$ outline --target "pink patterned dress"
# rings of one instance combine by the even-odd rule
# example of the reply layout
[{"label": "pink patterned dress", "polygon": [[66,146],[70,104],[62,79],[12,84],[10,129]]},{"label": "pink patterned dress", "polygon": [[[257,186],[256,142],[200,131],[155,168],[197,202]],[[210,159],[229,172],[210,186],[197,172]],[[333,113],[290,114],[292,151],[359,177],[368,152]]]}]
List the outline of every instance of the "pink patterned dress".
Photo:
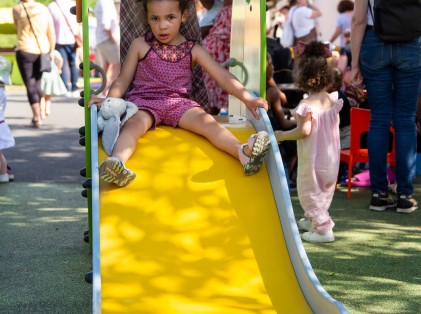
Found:
[{"label": "pink patterned dress", "polygon": [[331,96],[333,106],[327,110],[319,112],[314,109],[303,100],[292,112],[294,116],[298,115],[304,117],[309,111],[312,115],[312,129],[310,135],[301,139],[297,140],[298,163],[297,190],[300,203],[305,212],[305,218],[312,222],[312,226],[316,232],[323,234],[334,227],[334,223],[331,218],[328,211],[332,201],[336,185],[340,159],[339,112],[342,109],[343,101],[337,97],[337,93],[332,93]]},{"label": "pink patterned dress", "polygon": [[[216,17],[214,24],[209,33],[203,40],[202,45],[213,57],[218,63],[222,63],[229,59],[230,53],[231,18],[232,12],[232,6],[228,5],[221,8]],[[211,78],[208,74],[204,72],[204,82],[207,90],[209,102],[209,107],[213,107],[217,109],[227,109],[228,105],[228,94],[219,87],[216,81]],[[205,108],[209,112],[211,108]]]},{"label": "pink patterned dress", "polygon": [[141,110],[145,110],[151,113],[154,117],[154,124],[151,129],[154,129],[157,125],[164,124],[176,127],[182,115],[188,110],[194,107],[200,107],[200,105],[191,99],[190,96],[192,85],[191,51],[195,44],[195,41],[187,40],[178,45],[168,45],[160,42],[150,33],[145,36],[145,40],[152,46],[143,59],[139,60],[131,89],[126,96],[126,100],[134,103]]}]

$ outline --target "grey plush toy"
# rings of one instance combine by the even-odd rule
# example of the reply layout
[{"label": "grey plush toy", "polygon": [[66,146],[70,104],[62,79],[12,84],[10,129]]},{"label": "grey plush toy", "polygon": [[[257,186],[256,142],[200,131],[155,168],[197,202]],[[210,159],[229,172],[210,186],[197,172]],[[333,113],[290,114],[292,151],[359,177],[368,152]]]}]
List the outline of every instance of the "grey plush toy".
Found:
[{"label": "grey plush toy", "polygon": [[106,153],[111,156],[113,148],[116,142],[120,132],[121,128],[129,118],[133,116],[138,110],[137,106],[133,103],[120,98],[107,97],[103,102],[99,111],[97,121],[98,132],[102,132],[102,145]]}]

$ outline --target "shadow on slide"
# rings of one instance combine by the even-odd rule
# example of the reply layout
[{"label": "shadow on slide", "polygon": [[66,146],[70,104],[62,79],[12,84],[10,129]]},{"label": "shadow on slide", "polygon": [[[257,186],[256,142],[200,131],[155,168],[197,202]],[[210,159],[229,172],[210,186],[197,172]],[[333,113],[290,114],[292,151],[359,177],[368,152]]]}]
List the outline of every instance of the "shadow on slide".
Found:
[{"label": "shadow on slide", "polygon": [[[119,188],[101,182],[99,193],[99,213],[98,226],[93,225],[93,232],[99,235],[98,247],[99,267],[94,267],[94,293],[99,297],[94,304],[94,313],[183,313],[346,313],[346,309],[327,294],[318,282],[306,258],[294,220],[281,221],[278,212],[288,212],[293,216],[291,204],[282,199],[283,190],[274,191],[287,184],[278,178],[278,184],[272,185],[269,174],[277,176],[272,163],[276,163],[277,145],[270,151],[265,164],[257,175],[248,177],[243,174],[242,167],[237,160],[213,147],[206,139],[186,131],[165,126],[148,133],[139,140],[138,149],[126,165],[137,173],[137,178],[127,187]],[[225,125],[243,142],[256,130],[250,122]],[[106,157],[103,151],[99,148],[99,161]],[[281,194],[281,198],[276,198],[275,193]],[[95,285],[95,277],[100,284]]]}]

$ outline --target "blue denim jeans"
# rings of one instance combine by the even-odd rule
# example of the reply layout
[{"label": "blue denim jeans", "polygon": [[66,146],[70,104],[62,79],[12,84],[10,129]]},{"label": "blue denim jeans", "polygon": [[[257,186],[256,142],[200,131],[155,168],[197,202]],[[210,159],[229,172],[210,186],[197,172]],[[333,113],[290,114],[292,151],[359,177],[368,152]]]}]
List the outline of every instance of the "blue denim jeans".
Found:
[{"label": "blue denim jeans", "polygon": [[387,163],[386,159],[388,148],[389,130],[392,125],[395,130],[396,142],[396,178],[398,194],[412,195],[413,191],[413,181],[416,170],[417,138],[416,127],[416,116],[418,96],[421,80],[421,38],[410,42],[402,43],[384,43],[378,38],[373,29],[366,30],[362,44],[360,55],[360,66],[368,96],[368,101],[371,112],[370,126],[368,136],[369,162],[371,185],[372,192],[386,192],[388,187],[387,174],[386,175]]},{"label": "blue denim jeans", "polygon": [[[65,84],[68,91],[78,91],[77,85],[78,75],[79,75],[78,68],[76,65],[76,48],[75,44],[66,45],[56,44],[56,49],[61,55],[63,59],[63,64],[61,76],[63,81]],[[71,86],[69,86],[69,68],[70,70],[70,80]]]}]

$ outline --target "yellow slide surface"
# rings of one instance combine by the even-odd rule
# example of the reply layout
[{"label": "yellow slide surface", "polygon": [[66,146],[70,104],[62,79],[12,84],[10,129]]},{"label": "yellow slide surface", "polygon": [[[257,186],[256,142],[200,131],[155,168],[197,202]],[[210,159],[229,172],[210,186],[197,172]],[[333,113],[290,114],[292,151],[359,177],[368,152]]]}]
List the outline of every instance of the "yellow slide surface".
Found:
[{"label": "yellow slide surface", "polygon": [[[100,182],[100,250],[102,293],[102,313],[150,313],[157,314],[216,313],[220,314],[255,313],[312,313],[298,283],[285,242],[267,170],[265,164],[258,174],[249,177],[244,175],[239,161],[212,146],[206,139],[183,130],[162,126],[140,138],[135,155],[127,162],[127,166],[137,174],[137,178],[127,187],[119,188]],[[249,122],[227,127],[243,142],[255,132],[254,127]],[[98,155],[100,161],[106,157],[101,148]]]}]

